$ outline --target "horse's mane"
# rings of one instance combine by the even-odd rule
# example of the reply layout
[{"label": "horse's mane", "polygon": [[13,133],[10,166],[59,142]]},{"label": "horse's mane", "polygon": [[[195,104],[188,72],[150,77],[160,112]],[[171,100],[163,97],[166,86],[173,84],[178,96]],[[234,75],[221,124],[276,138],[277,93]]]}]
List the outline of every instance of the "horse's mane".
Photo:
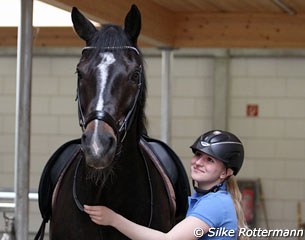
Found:
[{"label": "horse's mane", "polygon": [[[130,46],[137,48],[139,53],[140,63],[142,66],[142,91],[139,97],[138,102],[138,109],[137,107],[138,115],[138,129],[137,134],[140,136],[144,132],[146,132],[147,119],[144,111],[145,107],[147,90],[146,86],[146,82],[144,65],[143,56],[140,50],[135,43],[132,43],[126,32],[120,26],[112,24],[104,24],[91,40],[90,44],[100,50],[106,49],[112,52],[116,55],[126,54],[130,54],[131,50],[127,48],[123,49],[119,47]],[[100,52],[95,50],[93,54],[97,54]],[[97,58],[92,55],[92,60]],[[108,49],[106,48],[113,47],[113,49]]]}]

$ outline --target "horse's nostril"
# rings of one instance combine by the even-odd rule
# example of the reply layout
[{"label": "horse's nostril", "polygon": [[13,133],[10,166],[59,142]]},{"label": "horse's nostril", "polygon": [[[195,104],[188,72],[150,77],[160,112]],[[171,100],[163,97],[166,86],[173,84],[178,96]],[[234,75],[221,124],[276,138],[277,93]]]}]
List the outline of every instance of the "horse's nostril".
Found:
[{"label": "horse's nostril", "polygon": [[105,134],[101,139],[101,145],[103,146],[104,150],[105,151],[110,152],[108,153],[112,152],[112,148],[113,149],[115,144],[116,144],[115,138],[110,134]]},{"label": "horse's nostril", "polygon": [[115,140],[114,137],[110,136],[109,137],[109,145],[112,146],[113,145]]}]

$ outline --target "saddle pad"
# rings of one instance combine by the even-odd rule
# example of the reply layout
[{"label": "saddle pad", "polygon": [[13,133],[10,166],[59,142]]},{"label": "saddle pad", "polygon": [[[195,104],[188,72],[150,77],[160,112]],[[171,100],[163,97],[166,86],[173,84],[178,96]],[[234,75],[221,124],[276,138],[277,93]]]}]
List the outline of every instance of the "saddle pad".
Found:
[{"label": "saddle pad", "polygon": [[42,217],[43,218],[50,217],[52,195],[56,184],[59,177],[61,173],[68,163],[72,160],[75,153],[79,151],[80,147],[80,139],[76,139],[68,142],[62,145],[51,157],[48,161],[43,170],[40,180],[38,191],[38,199],[39,207]]},{"label": "saddle pad", "polygon": [[[52,212],[52,197],[54,189],[62,171],[69,165],[74,158],[75,155],[79,153],[81,140],[79,139],[75,139],[63,144],[50,158],[44,168],[41,176],[38,191],[38,200],[40,212],[43,219],[42,223],[35,237],[35,240],[42,239],[44,238],[45,225],[50,219]],[[190,188],[188,178],[182,163],[178,156],[173,151],[169,146],[159,140],[153,139],[143,135],[140,141],[152,150],[156,156],[156,159],[161,159],[160,164],[173,185],[176,199],[176,221],[182,220],[185,216],[188,206],[188,202],[187,198],[190,194]]]},{"label": "saddle pad", "polygon": [[175,153],[168,145],[161,141],[156,139],[151,138],[145,135],[141,136],[141,142],[145,145],[150,148],[152,152],[156,155],[156,159],[158,159],[160,164],[170,180],[174,188],[176,200],[176,221],[178,222],[184,219],[186,212],[188,208],[188,197],[191,193],[188,177],[184,167],[179,157]]},{"label": "saddle pad", "polygon": [[44,238],[45,226],[49,220],[51,216],[52,212],[52,198],[53,192],[59,177],[62,172],[65,168],[73,159],[75,154],[79,152],[80,148],[80,139],[76,139],[68,142],[62,145],[50,158],[44,168],[40,180],[38,190],[38,199],[39,209],[43,220],[39,229],[34,239],[37,240],[41,240]]}]

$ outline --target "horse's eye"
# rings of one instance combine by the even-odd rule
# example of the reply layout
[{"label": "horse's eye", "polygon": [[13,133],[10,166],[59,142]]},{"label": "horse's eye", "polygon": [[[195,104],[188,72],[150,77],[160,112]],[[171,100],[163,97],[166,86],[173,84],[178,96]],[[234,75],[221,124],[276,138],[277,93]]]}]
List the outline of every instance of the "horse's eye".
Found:
[{"label": "horse's eye", "polygon": [[82,79],[83,77],[83,76],[80,70],[78,69],[76,69],[76,72],[78,79]]},{"label": "horse's eye", "polygon": [[140,75],[141,73],[139,69],[136,70],[130,75],[129,80],[133,82],[134,83],[138,84],[139,83]]}]

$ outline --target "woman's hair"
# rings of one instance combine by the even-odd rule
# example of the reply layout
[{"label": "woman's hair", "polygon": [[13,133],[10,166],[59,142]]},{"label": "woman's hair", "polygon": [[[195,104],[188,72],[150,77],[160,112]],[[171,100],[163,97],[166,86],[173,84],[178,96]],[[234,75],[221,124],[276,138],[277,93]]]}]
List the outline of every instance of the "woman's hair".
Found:
[{"label": "woman's hair", "polygon": [[[242,206],[242,195],[239,188],[235,177],[233,176],[231,176],[227,181],[227,189],[229,193],[230,193],[234,203],[237,216],[238,224],[238,231],[242,228],[248,228],[244,215],[244,212]],[[244,236],[239,236],[238,234],[238,239],[241,240],[247,240],[251,238]]]}]

